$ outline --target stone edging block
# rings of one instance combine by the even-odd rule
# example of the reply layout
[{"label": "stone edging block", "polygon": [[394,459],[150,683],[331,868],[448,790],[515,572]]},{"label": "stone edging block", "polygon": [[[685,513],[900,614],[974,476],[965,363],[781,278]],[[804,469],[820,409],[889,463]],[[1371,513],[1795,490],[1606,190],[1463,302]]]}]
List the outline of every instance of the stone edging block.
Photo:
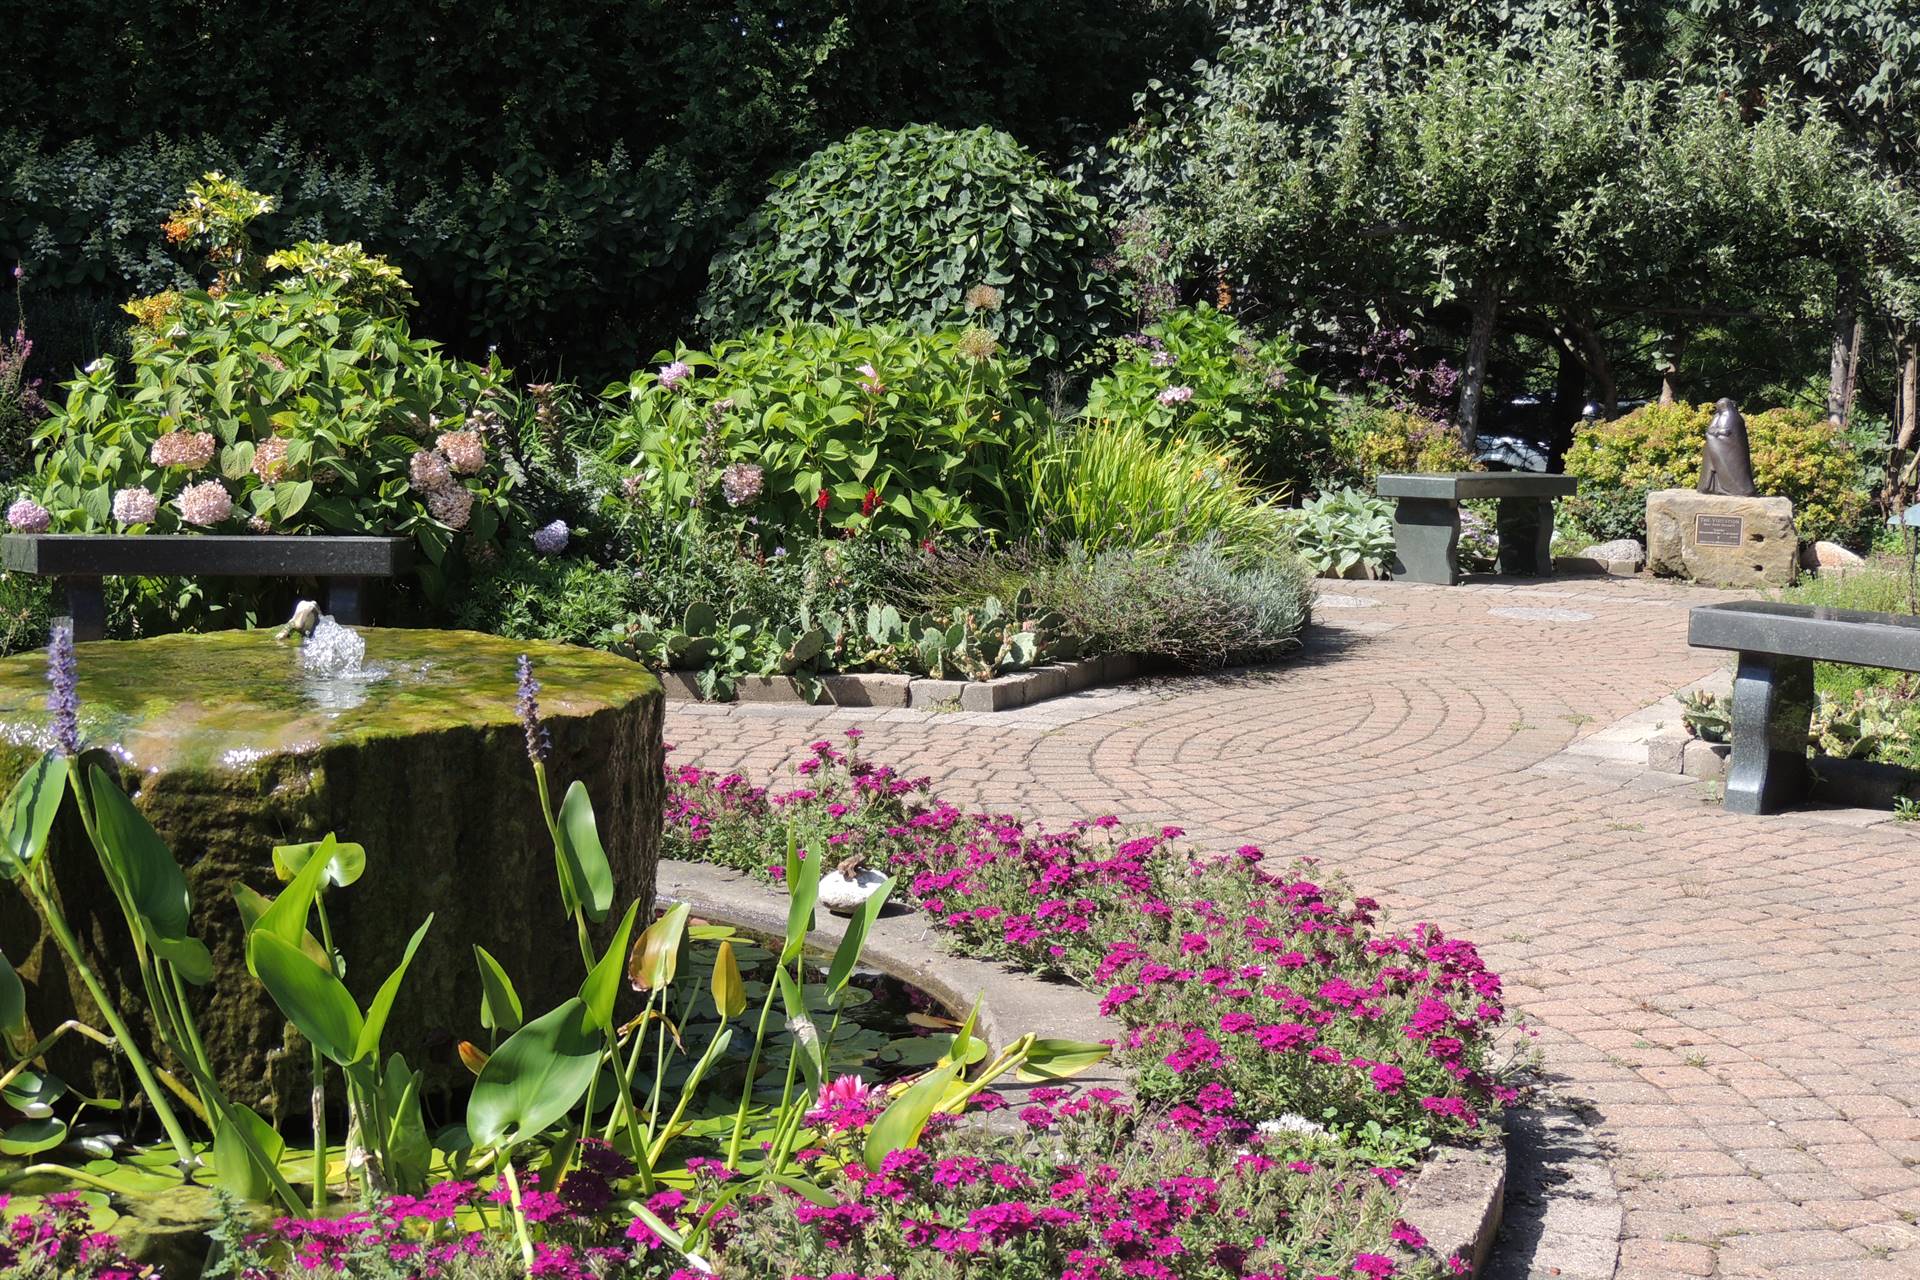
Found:
[{"label": "stone edging block", "polygon": [[1401,1206],[1401,1216],[1416,1228],[1441,1258],[1457,1257],[1472,1264],[1471,1276],[1480,1275],[1501,1225],[1507,1169],[1505,1146],[1497,1148],[1442,1147],[1431,1153],[1409,1188]]},{"label": "stone edging block", "polygon": [[[819,677],[823,693],[819,705],[828,706],[990,712],[1009,710],[1073,692],[1134,678],[1142,669],[1141,660],[1135,655],[1113,654],[1035,668],[982,681],[936,679],[896,673],[843,673]],[[789,676],[742,676],[735,683],[735,700],[745,703],[804,703],[806,699],[797,682]],[[700,701],[697,673],[685,671],[657,672],[669,702]]]}]

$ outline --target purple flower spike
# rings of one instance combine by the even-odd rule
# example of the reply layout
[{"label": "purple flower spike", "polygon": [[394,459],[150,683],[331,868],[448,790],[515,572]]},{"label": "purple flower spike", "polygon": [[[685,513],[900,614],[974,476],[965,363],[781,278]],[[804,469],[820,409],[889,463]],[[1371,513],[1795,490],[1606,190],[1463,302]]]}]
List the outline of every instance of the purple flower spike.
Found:
[{"label": "purple flower spike", "polygon": [[70,758],[77,757],[80,752],[78,717],[77,671],[71,622],[63,619],[54,624],[50,637],[48,674],[49,686],[47,705],[52,714],[54,743],[60,753]]},{"label": "purple flower spike", "polygon": [[536,763],[544,763],[551,754],[551,738],[547,727],[542,723],[537,699],[541,688],[540,682],[534,677],[532,663],[527,655],[521,654],[517,666],[519,684],[516,711],[524,726],[529,758]]}]

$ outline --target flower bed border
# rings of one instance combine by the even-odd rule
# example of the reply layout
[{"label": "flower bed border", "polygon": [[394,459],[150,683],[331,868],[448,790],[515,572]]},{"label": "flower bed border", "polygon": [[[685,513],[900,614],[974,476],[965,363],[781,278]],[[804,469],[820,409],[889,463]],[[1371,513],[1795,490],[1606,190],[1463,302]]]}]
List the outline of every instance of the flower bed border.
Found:
[{"label": "flower bed border", "polygon": [[[842,673],[819,676],[823,696],[813,705],[935,711],[994,712],[1010,710],[1089,688],[1125,682],[1142,672],[1143,660],[1132,654],[1109,654],[1067,663],[1051,664],[982,681],[936,679],[897,673]],[[806,704],[809,700],[793,676],[741,676],[736,683],[734,702],[746,703]],[[705,701],[699,695],[696,671],[665,671],[657,673],[669,702]]]},{"label": "flower bed border", "polygon": [[[981,1001],[976,1029],[994,1052],[1028,1031],[1091,1041],[1111,1041],[1119,1025],[1099,1013],[1099,999],[1086,989],[953,952],[924,916],[894,903],[873,923],[861,961],[934,996],[951,1010],[964,1010]],[[1408,1186],[1402,1213],[1441,1255],[1473,1260],[1473,1276],[1482,1269],[1501,1223],[1508,1161],[1504,1145],[1496,1149],[1448,1147],[1435,1150]],[[778,936],[786,929],[788,898],[784,893],[749,876],[714,865],[663,858],[658,867],[657,892],[660,904],[688,903],[695,915]],[[1116,1063],[1105,1063],[1074,1078],[1076,1086],[1113,1088],[1132,1095],[1132,1074]],[[1016,1105],[980,1117],[990,1126],[1015,1131],[1024,1087],[1011,1084],[1002,1089]],[[845,925],[839,917],[820,911],[816,936],[823,945],[836,945]]]}]

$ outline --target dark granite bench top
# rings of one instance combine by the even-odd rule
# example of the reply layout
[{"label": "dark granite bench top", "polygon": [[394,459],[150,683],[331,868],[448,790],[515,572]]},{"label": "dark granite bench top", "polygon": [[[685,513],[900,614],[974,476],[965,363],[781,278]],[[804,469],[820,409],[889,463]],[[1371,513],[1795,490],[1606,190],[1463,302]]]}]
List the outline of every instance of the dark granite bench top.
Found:
[{"label": "dark granite bench top", "polygon": [[0,561],[6,570],[51,577],[160,576],[234,576],[395,577],[411,565],[411,538],[355,536],[12,534],[0,538]]},{"label": "dark granite bench top", "polygon": [[1575,477],[1557,473],[1505,472],[1469,472],[1465,473],[1439,473],[1383,474],[1376,478],[1376,492],[1383,497],[1455,501],[1467,499],[1511,497],[1548,499],[1573,496],[1578,489]]},{"label": "dark granite bench top", "polygon": [[1741,601],[1691,608],[1688,636],[1690,646],[1770,654],[1846,664],[1920,672],[1920,618],[1879,612],[1762,601]]}]

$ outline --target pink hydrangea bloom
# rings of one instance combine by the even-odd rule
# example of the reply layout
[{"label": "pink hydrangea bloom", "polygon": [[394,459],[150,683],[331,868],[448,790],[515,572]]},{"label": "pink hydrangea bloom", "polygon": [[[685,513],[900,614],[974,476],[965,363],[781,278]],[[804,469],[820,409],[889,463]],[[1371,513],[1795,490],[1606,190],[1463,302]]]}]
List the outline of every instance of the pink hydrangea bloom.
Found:
[{"label": "pink hydrangea bloom", "polygon": [[443,433],[437,437],[436,447],[445,457],[449,466],[454,473],[462,475],[471,475],[480,473],[486,466],[486,449],[481,437],[475,432],[463,430]]},{"label": "pink hydrangea bloom", "polygon": [[12,503],[7,512],[8,523],[13,529],[27,533],[43,533],[51,526],[51,513],[32,499],[22,497]]},{"label": "pink hydrangea bloom", "polygon": [[232,499],[222,482],[210,480],[189,486],[181,492],[178,502],[184,521],[197,526],[208,527],[224,522],[232,513]]},{"label": "pink hydrangea bloom", "polygon": [[156,517],[159,505],[159,497],[147,488],[138,486],[119,490],[114,495],[112,510],[114,519],[122,525],[140,525],[153,523]]},{"label": "pink hydrangea bloom", "polygon": [[190,470],[201,470],[211,462],[216,450],[215,437],[209,432],[172,431],[156,439],[151,451],[151,460],[156,467],[180,467]]}]

